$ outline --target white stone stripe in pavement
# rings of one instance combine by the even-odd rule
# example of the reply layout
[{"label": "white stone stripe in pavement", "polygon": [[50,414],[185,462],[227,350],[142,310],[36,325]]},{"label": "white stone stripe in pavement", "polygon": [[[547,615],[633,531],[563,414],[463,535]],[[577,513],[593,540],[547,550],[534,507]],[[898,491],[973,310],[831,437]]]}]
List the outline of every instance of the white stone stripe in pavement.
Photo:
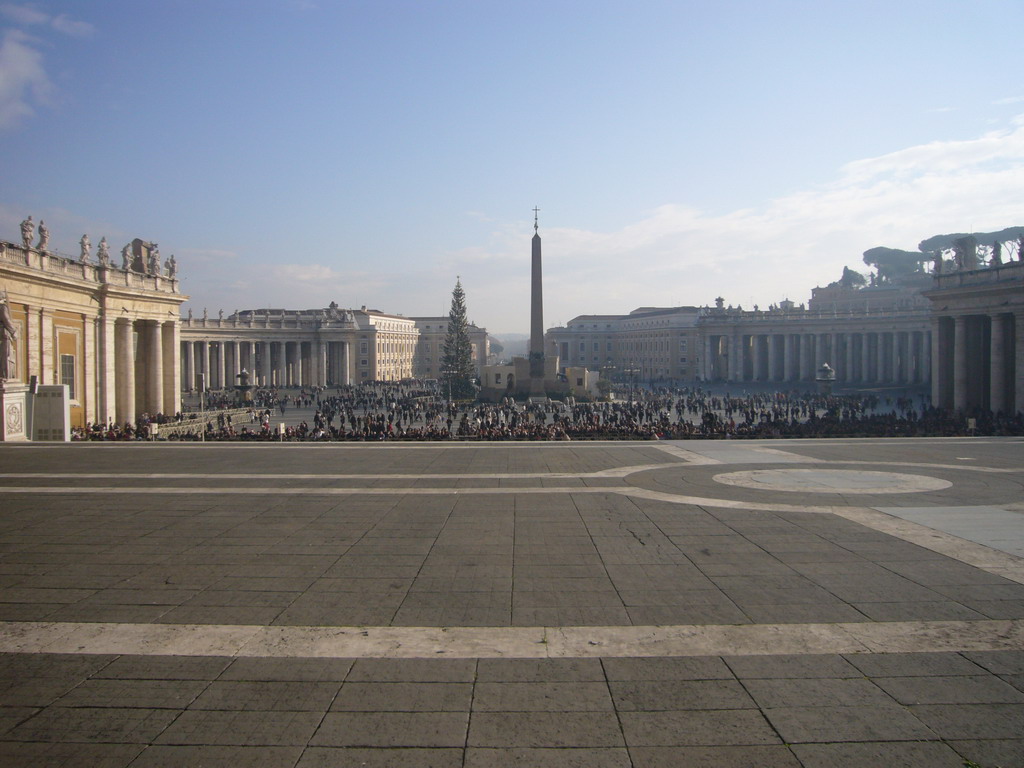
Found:
[{"label": "white stone stripe in pavement", "polygon": [[193,479],[208,480],[231,479],[245,480],[256,479],[289,479],[304,480],[357,479],[378,480],[401,479],[526,479],[549,478],[555,479],[618,478],[641,472],[671,468],[683,468],[685,464],[674,462],[659,464],[650,464],[616,467],[588,472],[534,472],[512,473],[426,473],[404,474],[391,473],[381,474],[339,473],[335,474],[321,473],[135,473],[58,473],[48,472],[30,473],[0,473],[0,479]]},{"label": "white stone stripe in pavement", "polygon": [[303,657],[346,658],[528,658],[633,657],[981,651],[986,650],[1018,650],[1024,647],[1024,620],[995,620],[991,621],[879,622],[820,624],[781,624],[569,627],[277,627],[241,625],[194,625],[39,622],[0,622],[0,652],[54,654],[116,654],[292,658]]},{"label": "white stone stripe in pavement", "polygon": [[0,495],[21,494],[52,495],[137,495],[142,489],[148,495],[296,495],[309,496],[394,495],[511,495],[548,494],[613,494],[678,504],[757,511],[773,511],[831,513],[839,511],[840,507],[827,506],[774,504],[678,495],[631,486],[455,487],[438,488],[384,487],[205,487],[148,486],[143,489],[138,487],[44,486],[0,486]]}]

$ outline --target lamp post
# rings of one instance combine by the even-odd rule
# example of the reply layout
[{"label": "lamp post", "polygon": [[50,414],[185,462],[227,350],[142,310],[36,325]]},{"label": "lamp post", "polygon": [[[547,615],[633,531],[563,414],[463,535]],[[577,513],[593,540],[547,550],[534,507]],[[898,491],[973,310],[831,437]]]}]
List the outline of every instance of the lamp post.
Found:
[{"label": "lamp post", "polygon": [[196,375],[196,387],[199,391],[200,403],[201,425],[201,442],[205,442],[206,423],[205,410],[205,393],[206,389],[205,382],[205,373],[200,373]]},{"label": "lamp post", "polygon": [[616,368],[609,356],[604,366],[601,367],[601,378],[606,382],[607,394],[610,398],[611,394],[611,386],[612,376]]},{"label": "lamp post", "polygon": [[447,383],[448,396],[447,398],[449,411],[452,404],[451,386],[452,380],[453,368],[449,366],[442,366],[440,370],[442,375]]},{"label": "lamp post", "polygon": [[624,369],[623,373],[629,377],[630,385],[630,397],[629,402],[632,406],[634,399],[634,392],[636,381],[636,376],[640,373],[640,369],[636,366],[635,362],[631,361],[628,367]]}]

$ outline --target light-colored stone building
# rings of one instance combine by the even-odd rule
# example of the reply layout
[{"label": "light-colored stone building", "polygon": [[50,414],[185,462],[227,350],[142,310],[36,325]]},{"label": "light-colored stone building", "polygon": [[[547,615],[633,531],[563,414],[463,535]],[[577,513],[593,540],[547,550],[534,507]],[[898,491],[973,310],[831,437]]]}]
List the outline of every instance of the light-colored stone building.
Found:
[{"label": "light-colored stone building", "polygon": [[[422,379],[441,379],[442,360],[449,319],[447,315],[437,317],[418,317],[412,318],[416,325],[418,336],[413,364],[414,377]],[[482,378],[484,369],[490,356],[489,341],[486,330],[470,323],[468,329],[472,351],[472,359],[478,376]]]},{"label": "light-colored stone building", "polygon": [[633,379],[653,385],[671,385],[701,381],[767,382],[813,382],[820,365],[830,363],[839,385],[892,386],[927,385],[931,379],[931,320],[929,303],[920,290],[931,282],[929,276],[910,285],[850,289],[832,286],[814,289],[807,308],[785,301],[766,310],[726,307],[720,298],[714,307],[639,308],[627,315],[583,315],[547,332],[548,350],[559,355],[563,373],[567,366],[583,366],[618,380]]},{"label": "light-colored stone building", "polygon": [[10,381],[28,384],[33,376],[40,385],[68,385],[71,425],[135,421],[141,413],[174,415],[181,407],[178,383],[179,355],[179,306],[188,298],[180,293],[173,262],[161,265],[157,245],[136,239],[122,251],[122,266],[113,265],[103,239],[95,256],[90,252],[87,238],[83,238],[82,255],[75,259],[23,243],[0,242],[0,286],[6,293],[10,314],[17,331]]},{"label": "light-colored stone building", "polygon": [[675,385],[693,381],[698,375],[699,332],[697,326],[700,310],[692,305],[669,308],[640,307],[627,315],[581,315],[568,322],[566,326],[549,329],[545,335],[548,353],[559,357],[559,372],[565,374],[568,367],[582,367],[604,374],[610,378],[631,378],[655,384]]},{"label": "light-colored stone building", "polygon": [[703,347],[699,378],[704,381],[805,383],[814,382],[817,370],[826,362],[835,370],[837,385],[880,386],[927,385],[931,379],[931,322],[929,308],[915,288],[901,290],[847,289],[816,289],[809,307],[798,307],[787,301],[764,311],[724,307],[719,299],[715,307],[703,308],[698,325]]},{"label": "light-colored stone building", "polygon": [[181,387],[187,391],[196,387],[196,374],[203,374],[207,389],[218,390],[234,386],[241,370],[248,370],[251,384],[263,387],[302,387],[335,386],[374,381],[396,381],[413,377],[419,332],[413,319],[372,309],[345,310],[332,303],[328,308],[307,310],[262,309],[237,311],[226,317],[194,317],[191,313],[182,321],[181,342]]},{"label": "light-colored stone building", "polygon": [[924,293],[932,308],[932,332],[935,350],[932,360],[932,401],[939,407],[965,412],[977,409],[1012,414],[1024,410],[1024,261],[1018,261],[935,275],[933,287]]},{"label": "light-colored stone building", "polygon": [[[203,374],[208,389],[219,390],[233,386],[243,368],[250,373],[250,382],[256,386],[279,387],[340,386],[363,382],[439,378],[448,317],[407,317],[362,307],[357,310],[342,309],[334,302],[328,308],[305,310],[263,309],[237,311],[227,316],[188,316],[182,321],[181,342],[181,388],[186,391],[196,388],[196,374]],[[481,371],[489,350],[486,329],[470,326],[474,362]]]}]

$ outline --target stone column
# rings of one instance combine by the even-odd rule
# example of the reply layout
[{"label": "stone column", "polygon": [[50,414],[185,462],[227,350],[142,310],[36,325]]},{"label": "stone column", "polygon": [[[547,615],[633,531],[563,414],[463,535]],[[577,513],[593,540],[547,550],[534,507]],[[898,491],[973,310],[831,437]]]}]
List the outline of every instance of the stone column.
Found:
[{"label": "stone column", "polygon": [[893,331],[892,336],[892,341],[891,358],[892,362],[891,367],[892,374],[891,379],[893,384],[901,384],[903,381],[903,374],[902,369],[905,356],[901,354],[902,333]]},{"label": "stone column", "polygon": [[932,341],[934,337],[931,331],[921,331],[921,341],[919,371],[919,383],[930,383],[932,380]]},{"label": "stone column", "polygon": [[109,424],[117,419],[117,386],[116,325],[114,320],[105,319],[101,321],[99,352],[100,360],[100,401],[99,406],[100,412],[97,416],[97,421],[105,424]]},{"label": "stone column", "polygon": [[208,391],[212,387],[210,342],[203,340],[200,344],[201,362],[202,372],[204,376],[205,387]]},{"label": "stone column", "polygon": [[[746,335],[741,333],[739,337],[738,354],[737,352],[739,381],[751,381],[755,379],[756,374],[756,370],[754,366],[753,350],[755,335]],[[751,375],[746,374],[749,368]]]},{"label": "stone column", "polygon": [[238,376],[241,372],[242,366],[241,360],[242,356],[242,343],[237,340],[233,340],[229,343],[231,351],[231,367],[229,373],[229,377],[228,386],[232,387],[238,384]]},{"label": "stone column", "polygon": [[306,385],[305,376],[304,375],[306,367],[304,363],[304,344],[301,340],[296,343],[296,357],[295,380],[296,386],[303,387]]},{"label": "stone column", "polygon": [[762,338],[760,334],[751,334],[750,338],[751,354],[752,361],[751,366],[751,381],[759,381],[761,378],[762,358],[763,359],[761,342]]},{"label": "stone column", "polygon": [[703,344],[704,350],[701,371],[702,369],[702,381],[710,381],[714,375],[714,371],[712,359],[712,337],[710,333],[704,336]]},{"label": "stone column", "polygon": [[843,378],[844,383],[850,383],[854,381],[854,369],[855,365],[854,352],[854,334],[850,333],[845,333],[845,360]]},{"label": "stone column", "polygon": [[275,379],[278,387],[287,386],[288,381],[287,376],[286,349],[286,341],[277,342],[278,352],[276,360]]},{"label": "stone column", "polygon": [[147,321],[142,322],[142,332],[145,337],[145,398],[143,408],[152,416],[161,411],[163,406],[163,360],[161,331],[158,321]]},{"label": "stone column", "polygon": [[328,343],[323,340],[317,340],[316,345],[316,364],[317,386],[326,386],[328,374]]},{"label": "stone column", "polygon": [[1003,315],[995,314],[990,317],[990,409],[994,414],[1006,409],[1006,357]]},{"label": "stone column", "polygon": [[783,381],[794,381],[795,348],[795,339],[798,338],[791,333],[786,333],[783,338]]},{"label": "stone column", "polygon": [[115,328],[116,362],[116,419],[119,424],[135,421],[135,385],[134,332],[132,320],[125,319],[117,321]]},{"label": "stone column", "polygon": [[876,348],[874,356],[875,370],[873,381],[877,383],[884,381],[885,375],[886,360],[885,351],[885,339],[886,333],[875,333],[876,343]]},{"label": "stone column", "polygon": [[728,360],[729,370],[728,381],[741,381],[740,362],[741,358],[740,351],[740,345],[741,335],[734,331],[728,339],[729,348],[728,351]]},{"label": "stone column", "polygon": [[194,343],[189,341],[184,341],[182,344],[182,351],[183,359],[182,363],[183,373],[182,389],[190,391],[194,388],[195,364],[195,354]]},{"label": "stone column", "polygon": [[218,344],[217,375],[217,382],[219,390],[227,388],[226,379],[226,344],[222,339]]},{"label": "stone column", "polygon": [[953,408],[958,411],[965,411],[967,407],[968,388],[967,383],[968,376],[967,357],[967,317],[963,315],[955,316],[954,323],[953,368]]},{"label": "stone column", "polygon": [[952,392],[945,374],[946,367],[949,363],[951,351],[947,342],[947,337],[943,330],[948,318],[932,317],[931,322],[931,341],[932,345],[931,360],[931,392],[932,406],[940,408],[952,408]]},{"label": "stone column", "polygon": [[341,342],[341,373],[340,384],[348,387],[351,383],[350,364],[351,366],[350,355],[350,342]]},{"label": "stone column", "polygon": [[94,317],[83,317],[84,340],[83,381],[82,391],[78,398],[84,407],[85,420],[90,423],[95,423],[97,419],[98,393],[101,386],[97,375],[98,353],[99,319]]},{"label": "stone column", "polygon": [[1007,411],[1016,413],[1024,410],[1024,310],[1015,310],[1012,317],[1014,325],[1013,339],[1015,340],[1014,347],[1010,352],[1014,357],[1015,382],[1014,387],[1014,403],[1007,403]]},{"label": "stone column", "polygon": [[871,334],[865,331],[861,333],[861,370],[860,381],[868,384],[871,380]]},{"label": "stone column", "polygon": [[180,368],[180,333],[179,324],[174,321],[163,322],[161,329],[163,362],[163,399],[162,410],[164,414],[172,417],[181,409],[180,390],[178,383],[178,372]]},{"label": "stone column", "polygon": [[915,331],[909,331],[905,333],[906,341],[906,360],[904,368],[906,384],[913,385],[919,381],[920,350],[919,349],[919,333]]},{"label": "stone column", "polygon": [[271,363],[271,355],[270,342],[262,341],[260,343],[260,386],[269,388],[272,384]]}]

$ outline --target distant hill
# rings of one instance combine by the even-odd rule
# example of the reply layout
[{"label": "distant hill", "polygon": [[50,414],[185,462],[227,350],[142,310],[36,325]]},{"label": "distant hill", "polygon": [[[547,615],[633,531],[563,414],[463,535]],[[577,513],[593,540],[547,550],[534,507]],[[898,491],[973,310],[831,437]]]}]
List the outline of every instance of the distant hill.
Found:
[{"label": "distant hill", "polygon": [[510,358],[518,356],[526,356],[529,343],[529,335],[518,333],[505,333],[495,334],[493,333],[488,335],[502,346],[502,351],[497,355],[501,358]]}]

